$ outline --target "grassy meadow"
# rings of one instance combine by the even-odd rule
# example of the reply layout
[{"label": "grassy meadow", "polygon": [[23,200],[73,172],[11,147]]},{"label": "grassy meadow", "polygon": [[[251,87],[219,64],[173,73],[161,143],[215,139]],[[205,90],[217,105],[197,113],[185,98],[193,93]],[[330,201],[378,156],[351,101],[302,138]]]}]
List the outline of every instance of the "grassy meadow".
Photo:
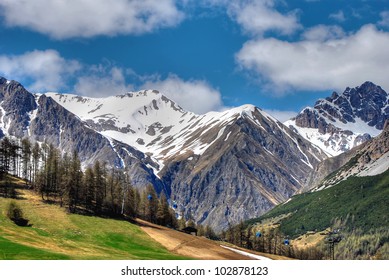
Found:
[{"label": "grassy meadow", "polygon": [[[0,259],[9,260],[23,260],[27,259],[42,260],[48,260],[53,259],[57,260],[72,259],[80,260],[87,259],[105,259],[109,260],[116,259],[182,259],[182,257],[171,253],[152,239],[137,226],[126,221],[73,214],[68,214],[65,209],[53,204],[44,203],[34,192],[23,189],[17,189],[18,199],[0,197]],[[23,227],[17,225],[7,217],[7,209],[10,201],[15,201],[23,211],[25,218],[29,220],[29,226]]]}]

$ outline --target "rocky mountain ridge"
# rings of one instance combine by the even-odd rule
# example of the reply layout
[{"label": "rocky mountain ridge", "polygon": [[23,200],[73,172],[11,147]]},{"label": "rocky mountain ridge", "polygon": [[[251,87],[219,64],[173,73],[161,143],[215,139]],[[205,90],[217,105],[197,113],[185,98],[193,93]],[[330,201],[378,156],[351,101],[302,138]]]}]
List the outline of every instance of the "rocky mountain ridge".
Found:
[{"label": "rocky mountain ridge", "polygon": [[384,126],[385,120],[389,118],[389,94],[385,92],[382,88],[370,82],[365,82],[361,86],[354,88],[347,88],[341,95],[335,92],[329,97],[317,101],[314,107],[308,107],[304,109],[294,118],[284,123],[285,124],[322,149],[332,156],[338,155],[349,150],[378,135],[382,130]]},{"label": "rocky mountain ridge", "polygon": [[[151,182],[159,192],[164,189],[164,185],[155,175],[152,169],[148,167],[152,161],[144,154],[130,146],[113,139],[109,139],[98,133],[81,120],[75,115],[64,108],[48,96],[39,94],[34,95],[29,92],[19,83],[15,81],[10,81],[0,77],[0,135],[14,137],[20,139],[26,137],[33,141],[50,143],[61,149],[62,151],[70,153],[76,150],[84,166],[91,164],[98,159],[105,162],[109,162],[111,166],[121,166],[125,164],[129,166],[128,171],[132,175],[134,187],[143,187]],[[125,150],[129,153],[117,152],[117,149],[121,151]]]},{"label": "rocky mountain ridge", "polygon": [[177,214],[193,218],[195,222],[212,225],[217,230],[225,229],[228,225],[260,215],[291,196],[306,183],[306,174],[314,170],[318,163],[327,157],[322,151],[258,108],[251,105],[246,105],[223,112],[210,112],[201,116],[184,110],[174,102],[156,91],[141,91],[100,99],[50,93],[33,95],[24,89],[19,83],[2,79],[1,84],[1,94],[15,100],[22,95],[30,101],[20,113],[23,118],[11,124],[11,112],[18,106],[4,108],[4,102],[0,103],[3,116],[10,116],[9,119],[1,118],[0,125],[4,135],[19,137],[29,137],[34,141],[47,141],[59,146],[64,152],[77,148],[84,166],[98,159],[108,162],[112,166],[128,170],[135,184],[139,186],[152,183],[159,192],[163,190],[171,201],[177,201]]},{"label": "rocky mountain ridge", "polygon": [[115,139],[132,146],[150,157],[154,161],[153,170],[168,188],[168,197],[177,203],[177,213],[194,218],[198,223],[210,224],[217,230],[225,228],[229,225],[261,214],[288,198],[306,183],[306,175],[321,161],[328,157],[321,150],[290,130],[281,123],[260,109],[250,105],[245,105],[222,112],[211,112],[201,115],[187,112],[175,103],[157,91],[142,91],[106,98],[91,98],[51,93],[45,94],[55,100],[105,137]]}]

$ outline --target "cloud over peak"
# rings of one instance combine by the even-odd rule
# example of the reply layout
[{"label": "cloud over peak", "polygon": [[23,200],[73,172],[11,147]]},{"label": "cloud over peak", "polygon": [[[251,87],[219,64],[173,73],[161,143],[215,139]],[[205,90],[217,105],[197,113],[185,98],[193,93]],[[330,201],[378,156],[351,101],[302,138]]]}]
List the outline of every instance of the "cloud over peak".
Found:
[{"label": "cloud over peak", "polygon": [[82,68],[81,64],[75,60],[67,60],[60,55],[57,51],[50,49],[42,51],[38,50],[31,51],[20,55],[12,55],[8,56],[4,55],[0,55],[0,73],[13,79],[23,80],[27,79],[33,81],[29,86],[30,89],[35,91],[48,90],[57,90],[62,87],[66,86],[67,78],[73,75]]},{"label": "cloud over peak", "polygon": [[239,65],[244,69],[252,71],[257,77],[283,92],[289,88],[300,90],[316,90],[343,89],[348,86],[358,85],[367,80],[371,80],[389,89],[389,82],[387,75],[389,68],[389,55],[387,48],[389,41],[389,34],[378,30],[374,25],[366,25],[354,33],[346,35],[336,28],[331,30],[327,29],[315,30],[316,34],[311,34],[299,41],[293,42],[284,41],[274,38],[248,41],[236,55],[236,59]]}]

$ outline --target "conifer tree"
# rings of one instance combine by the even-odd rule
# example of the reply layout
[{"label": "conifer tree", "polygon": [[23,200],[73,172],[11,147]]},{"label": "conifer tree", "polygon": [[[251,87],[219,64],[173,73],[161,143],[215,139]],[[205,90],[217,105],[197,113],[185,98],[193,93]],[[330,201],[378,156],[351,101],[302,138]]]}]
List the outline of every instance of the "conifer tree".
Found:
[{"label": "conifer tree", "polygon": [[158,202],[158,203],[156,215],[156,220],[159,225],[168,225],[169,223],[170,218],[169,207],[168,202],[164,193],[162,191]]},{"label": "conifer tree", "polygon": [[205,235],[204,233],[205,237],[206,237],[210,239],[217,239],[217,235],[214,231],[210,225],[206,225],[205,228]]},{"label": "conifer tree", "polygon": [[181,229],[185,228],[186,226],[186,222],[185,218],[184,213],[185,212],[181,211],[180,219],[178,221],[178,228]]},{"label": "conifer tree", "polygon": [[81,186],[83,173],[82,173],[80,160],[79,159],[78,154],[75,150],[72,156],[69,175],[70,179],[68,189],[69,205],[68,204],[69,211],[73,213],[76,212],[76,209],[79,204],[80,200],[79,193]]},{"label": "conifer tree", "polygon": [[148,185],[146,188],[144,197],[146,198],[145,205],[145,219],[153,223],[156,223],[156,215],[158,204],[158,197],[154,188],[152,185]]},{"label": "conifer tree", "polygon": [[99,161],[96,161],[96,162],[93,169],[95,187],[94,185],[95,191],[95,210],[96,214],[101,214],[103,211],[103,203],[106,196],[106,185],[105,181],[104,174],[105,173]]},{"label": "conifer tree", "polygon": [[21,143],[22,159],[22,174],[23,178],[29,181],[31,181],[31,158],[32,152],[31,143],[27,138],[23,138]]},{"label": "conifer tree", "polygon": [[4,137],[1,142],[0,145],[0,170],[2,174],[8,173],[10,169],[10,161],[11,163],[10,154],[10,149],[11,143],[8,137]]},{"label": "conifer tree", "polygon": [[93,203],[95,196],[95,184],[94,179],[95,181],[95,176],[91,167],[89,167],[85,170],[85,174],[83,178],[83,187],[84,193],[83,191],[84,199],[84,206],[87,211],[94,211],[94,207]]},{"label": "conifer tree", "polygon": [[127,172],[121,171],[120,182],[121,180],[121,188],[122,186],[120,197],[121,203],[121,207],[120,214],[123,215],[127,215],[131,217],[135,217],[136,216],[135,193],[133,188],[132,188],[129,176]]},{"label": "conifer tree", "polygon": [[178,223],[177,217],[175,216],[177,215],[175,211],[171,208],[169,210],[169,221],[168,226],[169,224],[172,228],[177,229],[179,228]]},{"label": "conifer tree", "polygon": [[64,201],[69,202],[69,198],[68,196],[71,182],[70,173],[71,160],[67,153],[65,153],[60,160],[60,162],[58,172],[58,194],[60,202],[60,207],[63,207]]},{"label": "conifer tree", "polygon": [[139,194],[136,189],[135,189],[129,184],[130,185],[126,186],[126,190],[124,193],[124,202],[122,206],[123,209],[122,214],[125,214],[133,218],[137,216],[139,207],[138,208],[139,200]]},{"label": "conifer tree", "polygon": [[41,153],[41,149],[38,143],[36,141],[32,149],[32,179],[34,188],[35,188],[35,184],[36,176],[38,172],[40,155]]}]

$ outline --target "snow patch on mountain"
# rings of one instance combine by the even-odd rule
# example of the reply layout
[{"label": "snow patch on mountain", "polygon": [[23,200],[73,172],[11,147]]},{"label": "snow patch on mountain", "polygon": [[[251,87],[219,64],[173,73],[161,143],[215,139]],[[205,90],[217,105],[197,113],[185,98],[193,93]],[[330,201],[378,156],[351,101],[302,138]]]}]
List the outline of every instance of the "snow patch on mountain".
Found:
[{"label": "snow patch on mountain", "polygon": [[389,94],[379,87],[370,82],[366,82],[360,86],[355,88],[348,88],[341,94],[334,92],[331,96],[324,99],[319,99],[313,108],[309,107],[304,108],[296,117],[283,123],[306,139],[322,149],[330,156],[335,156],[347,151],[380,134],[382,130],[385,120],[389,118]]},{"label": "snow patch on mountain", "polygon": [[377,160],[370,163],[363,167],[365,168],[355,176],[357,176],[361,177],[366,176],[373,176],[378,175],[388,170],[389,168],[389,152],[387,152],[381,157]]},{"label": "snow patch on mountain", "polygon": [[[254,112],[259,109],[252,105],[245,105],[221,112],[211,112],[201,115],[185,111],[174,102],[157,91],[147,90],[148,91],[133,92],[122,95],[100,98],[83,97],[71,94],[45,93],[50,97],[81,119],[108,139],[114,139],[129,145],[146,154],[159,165],[161,170],[166,160],[185,154],[201,155],[220,138],[224,135],[227,127],[232,124],[239,118],[247,118],[263,129],[260,123],[254,116]],[[262,115],[273,120],[271,116],[262,111]],[[226,141],[231,132],[224,136]]]},{"label": "snow patch on mountain", "polygon": [[[295,120],[287,120],[284,124],[289,127],[316,146],[322,150],[329,156],[336,156],[362,143],[363,142],[358,141],[358,137],[362,137],[365,133],[353,132],[351,126],[345,130],[351,133],[338,134],[334,133],[320,133],[318,129],[314,128],[301,127],[297,126]],[[380,131],[374,128],[368,126],[362,122],[360,126],[356,125],[352,125],[353,127],[357,127],[357,131],[363,131],[364,128],[366,128],[367,134],[377,136]],[[341,126],[345,129],[345,124]]]}]

